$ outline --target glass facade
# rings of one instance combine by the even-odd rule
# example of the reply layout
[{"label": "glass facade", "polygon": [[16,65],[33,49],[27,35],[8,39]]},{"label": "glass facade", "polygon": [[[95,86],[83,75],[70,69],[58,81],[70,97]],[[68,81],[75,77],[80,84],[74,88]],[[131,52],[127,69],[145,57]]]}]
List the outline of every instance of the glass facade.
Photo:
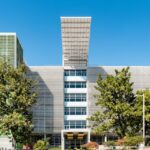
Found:
[{"label": "glass facade", "polygon": [[4,36],[0,36],[0,55],[1,59],[7,61],[8,63],[13,65],[14,67],[15,63],[14,61],[15,59],[15,52],[14,54],[15,46],[15,39],[13,35],[9,36],[8,36],[2,35]]},{"label": "glass facade", "polygon": [[0,59],[1,59],[7,62],[13,66],[16,67],[21,63],[23,63],[23,50],[20,44],[18,38],[17,40],[16,34],[7,34],[3,33],[5,34],[0,34]]},{"label": "glass facade", "polygon": [[[72,104],[74,104],[75,105],[67,106],[65,104],[64,109],[64,114],[66,117],[71,115],[72,119],[64,120],[64,128],[67,129],[75,129],[86,128],[86,122],[87,108],[83,102],[86,102],[87,100],[87,94],[85,93],[64,93],[64,102],[70,102],[69,105]],[[75,77],[82,77],[81,76],[85,77],[87,76],[87,72],[86,69],[79,69],[75,70],[73,69],[71,70],[67,69],[69,70],[64,70],[64,77],[72,76],[71,81],[64,81],[64,88],[73,88],[77,89],[82,88],[87,88],[86,81],[80,81],[80,79],[77,81],[76,80],[76,78],[75,79],[74,81],[72,81],[74,76]],[[79,120],[79,118],[76,120],[77,117],[75,116],[81,116],[81,120]],[[76,102],[77,103],[72,103],[72,102]]]}]

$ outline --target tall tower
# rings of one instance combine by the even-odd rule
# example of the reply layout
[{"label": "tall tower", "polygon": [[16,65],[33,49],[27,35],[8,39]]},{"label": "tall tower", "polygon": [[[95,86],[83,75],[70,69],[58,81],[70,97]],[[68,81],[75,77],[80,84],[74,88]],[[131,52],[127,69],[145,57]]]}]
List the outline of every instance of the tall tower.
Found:
[{"label": "tall tower", "polygon": [[61,17],[62,40],[63,56],[63,66],[69,66],[75,68],[82,68],[87,67],[88,61],[88,53],[89,43],[90,31],[91,17]]},{"label": "tall tower", "polygon": [[62,40],[63,56],[64,78],[64,130],[62,130],[62,150],[67,149],[71,146],[72,149],[76,147],[80,148],[80,145],[84,144],[88,141],[90,141],[90,130],[88,127],[87,116],[88,118],[88,109],[87,86],[87,75],[88,57],[89,39],[90,35],[90,31],[91,17],[61,17],[61,22]]},{"label": "tall tower", "polygon": [[0,33],[0,59],[2,59],[9,63],[10,64],[15,67],[19,67],[17,66],[21,63],[23,63],[23,50],[19,41],[16,35],[16,33]]}]

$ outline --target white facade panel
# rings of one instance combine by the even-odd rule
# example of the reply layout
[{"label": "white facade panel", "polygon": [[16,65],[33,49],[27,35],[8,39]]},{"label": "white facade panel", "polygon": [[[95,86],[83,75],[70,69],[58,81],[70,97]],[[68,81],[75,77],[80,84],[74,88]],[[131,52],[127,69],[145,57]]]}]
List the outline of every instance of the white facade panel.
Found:
[{"label": "white facade panel", "polygon": [[87,88],[65,88],[64,91],[66,93],[86,93],[87,92]]},{"label": "white facade panel", "polygon": [[87,79],[87,77],[85,76],[67,76],[63,79],[66,81],[86,81]]},{"label": "white facade panel", "polygon": [[87,102],[65,102],[64,105],[66,107],[87,107]]},{"label": "white facade panel", "polygon": [[87,119],[87,115],[65,115],[64,119],[67,120],[86,120]]}]

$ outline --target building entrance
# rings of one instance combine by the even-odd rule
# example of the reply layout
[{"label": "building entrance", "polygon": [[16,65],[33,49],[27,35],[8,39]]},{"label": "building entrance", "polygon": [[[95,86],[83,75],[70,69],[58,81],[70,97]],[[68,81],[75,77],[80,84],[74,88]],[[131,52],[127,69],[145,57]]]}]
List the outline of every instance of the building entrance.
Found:
[{"label": "building entrance", "polygon": [[79,129],[78,130],[76,129],[72,130],[62,130],[61,141],[62,143],[61,144],[62,150],[68,150],[72,149],[73,150],[75,148],[80,148],[81,146],[81,145],[85,144],[90,141],[90,130],[88,129],[81,129],[83,130]]},{"label": "building entrance", "polygon": [[80,148],[81,146],[82,145],[86,143],[87,143],[87,135],[83,133],[77,133],[73,134],[71,133],[67,133],[65,136],[65,150],[68,150],[76,148]]}]

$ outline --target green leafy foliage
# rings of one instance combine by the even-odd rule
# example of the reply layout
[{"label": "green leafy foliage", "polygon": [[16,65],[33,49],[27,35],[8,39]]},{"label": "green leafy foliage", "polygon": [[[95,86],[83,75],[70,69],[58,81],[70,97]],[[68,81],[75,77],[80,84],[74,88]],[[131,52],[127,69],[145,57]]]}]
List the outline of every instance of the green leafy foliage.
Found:
[{"label": "green leafy foliage", "polygon": [[30,109],[32,105],[36,102],[37,95],[35,89],[35,84],[33,80],[29,79],[26,75],[26,69],[25,65],[21,65],[21,66],[17,68],[13,68],[10,64],[9,66],[6,62],[0,62],[0,133],[2,134],[6,134],[6,135],[11,133],[15,140],[20,143],[26,143],[30,138],[31,133],[33,128],[33,126],[31,122],[32,116]]},{"label": "green leafy foliage", "polygon": [[107,146],[115,146],[115,144],[116,146],[115,141],[109,141],[102,143]]},{"label": "green leafy foliage", "polygon": [[143,137],[141,136],[134,136],[132,137],[125,137],[124,140],[124,145],[127,146],[136,146],[143,142]]},{"label": "green leafy foliage", "polygon": [[136,94],[137,96],[137,102],[135,106],[134,107],[134,114],[136,117],[137,122],[141,128],[139,129],[141,129],[140,132],[144,132],[141,130],[143,129],[142,127],[143,123],[142,125],[143,122],[142,121],[143,117],[142,119],[143,115],[143,99],[144,97],[145,105],[144,103],[145,113],[144,111],[145,115],[145,129],[146,135],[149,135],[150,131],[150,91],[148,90],[139,90],[139,92],[138,90]]},{"label": "green leafy foliage", "polygon": [[88,119],[92,121],[92,126],[95,130],[95,132],[103,134],[110,132],[115,134],[121,138],[127,135],[134,135],[138,132],[140,127],[139,126],[136,122],[134,111],[134,107],[136,102],[136,98],[133,92],[132,85],[133,87],[133,82],[130,82],[131,75],[129,72],[129,67],[125,68],[124,67],[121,71],[115,70],[115,75],[107,75],[105,79],[104,80],[100,74],[97,81],[97,86],[95,87],[98,92],[98,94],[94,96],[97,100],[96,105],[100,106],[100,110],[95,112],[95,113]]},{"label": "green leafy foliage", "polygon": [[137,146],[141,143],[143,142],[143,137],[141,136],[135,136],[129,137],[131,136],[127,136],[121,139],[116,140],[118,141],[108,141],[104,143],[104,145],[111,146],[124,146],[122,145],[127,146]]},{"label": "green leafy foliage", "polygon": [[39,140],[38,139],[37,143],[34,144],[33,150],[46,150],[47,146],[48,146],[48,142],[47,141]]}]

